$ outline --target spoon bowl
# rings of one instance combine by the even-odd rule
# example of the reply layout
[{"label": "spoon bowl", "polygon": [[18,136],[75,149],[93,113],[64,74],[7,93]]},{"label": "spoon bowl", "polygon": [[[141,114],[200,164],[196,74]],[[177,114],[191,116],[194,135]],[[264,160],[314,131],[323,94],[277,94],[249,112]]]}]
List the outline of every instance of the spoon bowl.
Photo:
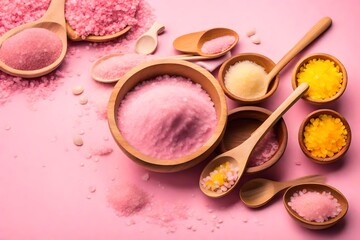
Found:
[{"label": "spoon bowl", "polygon": [[[221,56],[225,54],[229,51],[234,47],[235,47],[239,40],[238,34],[234,31],[230,29],[224,28],[215,28],[204,31],[195,32],[183,35],[175,39],[173,43],[174,48],[179,51],[193,55],[199,55],[205,57],[209,59],[212,58],[216,58]],[[206,53],[201,50],[203,45],[207,42],[214,39],[219,38],[226,36],[230,36],[234,37],[234,41],[227,48],[220,52],[216,53]]]},{"label": "spoon bowl", "polygon": [[260,178],[253,179],[247,182],[241,187],[239,195],[243,203],[247,206],[251,208],[256,208],[261,207],[268,203],[276,194],[283,190],[287,188],[301,183],[314,182],[324,182],[326,177],[319,175],[313,175],[311,176],[306,176],[304,177],[282,182],[274,181],[268,179]]},{"label": "spoon bowl", "polygon": [[0,37],[0,47],[8,39],[24,30],[32,28],[43,28],[48,30],[54,33],[58,36],[61,41],[62,45],[62,49],[60,55],[54,62],[47,66],[40,69],[32,70],[21,70],[13,68],[0,61],[0,70],[8,74],[15,76],[26,78],[32,78],[42,76],[47,74],[51,72],[59,66],[62,62],[66,54],[67,48],[67,42],[65,22],[64,11],[64,4],[65,0],[52,0],[46,12],[43,17],[33,22],[27,23],[14,28],[10,30]]},{"label": "spoon bowl", "polygon": [[[344,218],[348,210],[349,206],[348,202],[345,196],[337,189],[331,186],[325,184],[317,183],[308,183],[302,184],[295,185],[289,188],[285,193],[283,197],[283,202],[286,209],[290,216],[304,227],[315,230],[328,228],[332,226]],[[308,191],[325,192],[330,192],[333,197],[337,199],[339,204],[341,208],[341,212],[335,217],[323,222],[318,222],[310,221],[306,220],[302,217],[289,206],[290,198],[296,193],[305,189]]]},{"label": "spoon bowl", "polygon": [[165,29],[164,25],[156,21],[154,23],[149,30],[142,35],[138,38],[135,44],[135,51],[140,54],[149,54],[153,53],[156,49],[158,44],[157,35],[162,33]]},{"label": "spoon bowl", "polygon": [[[309,86],[306,82],[303,84],[299,85],[289,97],[272,113],[248,139],[238,146],[232,149],[217,156],[208,163],[203,170],[200,176],[199,185],[202,192],[206,195],[214,198],[221,197],[231,192],[237,184],[243,173],[246,167],[248,160],[256,145],[268,131],[282,116],[307,90]],[[214,191],[205,187],[206,183],[204,181],[214,169],[225,162],[229,162],[236,166],[237,172],[236,178],[231,186],[227,187],[227,191]]]},{"label": "spoon bowl", "polygon": [[105,42],[113,40],[127,33],[131,28],[131,26],[128,26],[121,30],[113,34],[100,36],[94,35],[90,35],[83,38],[69,25],[71,24],[66,23],[66,29],[68,38],[73,41],[79,41],[98,42]]}]

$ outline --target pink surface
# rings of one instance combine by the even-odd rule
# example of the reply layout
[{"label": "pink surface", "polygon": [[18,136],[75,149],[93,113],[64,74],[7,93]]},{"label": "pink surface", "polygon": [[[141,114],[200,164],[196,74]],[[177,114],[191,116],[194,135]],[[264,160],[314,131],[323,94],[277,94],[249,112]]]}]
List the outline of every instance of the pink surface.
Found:
[{"label": "pink surface", "polygon": [[[284,116],[289,132],[288,145],[283,157],[275,166],[264,173],[245,177],[239,184],[253,177],[264,177],[280,180],[285,180],[310,174],[320,173],[327,176],[327,183],[339,189],[348,199],[350,207],[344,220],[330,229],[319,231],[307,230],[296,223],[287,213],[279,194],[269,205],[257,210],[248,209],[240,202],[237,189],[222,199],[212,199],[205,197],[198,188],[198,179],[204,163],[180,173],[164,174],[149,172],[129,160],[117,146],[111,136],[103,113],[112,87],[95,82],[90,78],[89,71],[94,55],[87,43],[73,45],[72,52],[62,67],[67,77],[55,85],[49,84],[50,93],[24,91],[8,97],[0,107],[0,239],[151,239],[228,239],[232,238],[255,239],[357,239],[360,232],[360,194],[357,188],[360,179],[359,140],[356,132],[360,130],[358,104],[360,100],[358,92],[360,75],[359,65],[360,47],[358,2],[354,0],[342,1],[331,0],[275,1],[264,0],[246,1],[194,1],[186,0],[169,2],[157,0],[148,0],[158,20],[166,26],[166,32],[159,37],[159,46],[155,55],[162,56],[178,53],[171,47],[174,39],[183,34],[215,27],[226,27],[237,31],[240,36],[240,41],[232,53],[254,52],[266,55],[276,62],[323,16],[330,16],[333,20],[333,25],[325,34],[296,58],[281,72],[279,88],[272,98],[260,106],[274,110],[291,92],[291,74],[297,60],[310,53],[323,52],[336,56],[348,70],[349,82],[346,92],[337,103],[327,106],[343,114],[350,124],[353,134],[352,145],[343,161],[330,165],[319,165],[308,160],[301,151],[297,142],[297,132],[301,122],[309,112],[319,108],[301,100]],[[120,216],[108,201],[109,192],[118,182],[133,184],[150,194],[149,206],[142,212],[129,216]],[[82,84],[85,88],[83,95],[90,99],[87,105],[79,104],[79,97],[72,94],[72,88]],[[254,45],[246,35],[246,31],[252,27],[256,28],[262,44]],[[85,144],[78,148],[72,143],[73,135],[82,135]],[[229,100],[229,108],[239,105]]]}]

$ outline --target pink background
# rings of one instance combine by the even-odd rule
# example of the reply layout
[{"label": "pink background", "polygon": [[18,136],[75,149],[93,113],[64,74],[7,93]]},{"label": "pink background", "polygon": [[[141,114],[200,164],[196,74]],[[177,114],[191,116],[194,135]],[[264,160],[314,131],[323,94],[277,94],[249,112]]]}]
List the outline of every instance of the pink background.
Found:
[{"label": "pink background", "polygon": [[[264,173],[252,177],[266,177],[278,180],[285,180],[317,173],[326,175],[327,183],[339,189],[348,199],[350,207],[344,221],[327,230],[317,231],[305,229],[291,219],[284,208],[280,193],[271,203],[260,209],[253,210],[245,207],[238,198],[238,189],[222,199],[211,199],[204,196],[198,188],[198,179],[204,163],[180,173],[166,174],[148,172],[125,157],[112,138],[105,120],[99,118],[98,110],[104,108],[111,89],[93,81],[89,74],[91,53],[84,43],[78,45],[80,57],[69,56],[67,68],[72,70],[72,76],[67,79],[47,98],[29,102],[27,94],[16,94],[0,108],[0,239],[166,239],[234,238],[249,239],[355,239],[360,231],[360,195],[357,189],[360,169],[357,131],[360,130],[358,104],[360,100],[358,90],[360,77],[359,58],[360,54],[359,9],[357,1],[320,0],[286,1],[260,0],[248,1],[226,0],[193,1],[188,0],[172,1],[148,0],[158,20],[166,26],[166,32],[159,37],[159,47],[156,55],[162,56],[178,54],[172,47],[173,39],[183,34],[215,27],[226,27],[237,31],[240,36],[239,44],[232,53],[253,52],[264,54],[276,62],[323,16],[332,17],[333,25],[321,38],[295,58],[281,73],[280,85],[275,95],[261,106],[274,110],[291,92],[291,74],[295,64],[301,57],[311,53],[322,52],[335,56],[344,64],[348,72],[349,83],[345,93],[337,103],[326,107],[334,109],[343,114],[351,126],[353,135],[352,146],[343,161],[330,165],[318,165],[307,159],[300,150],[297,140],[298,127],[306,115],[319,107],[313,106],[301,100],[284,116],[289,132],[289,140],[285,154],[278,164]],[[118,216],[107,200],[108,189],[117,181],[132,183],[152,194],[152,211],[126,217]],[[85,87],[84,95],[90,99],[88,105],[79,105],[79,98],[71,93],[72,88],[80,84]],[[256,27],[262,43],[258,45],[252,44],[245,34],[248,28]],[[105,156],[90,156],[92,152],[103,146],[113,148],[114,152]],[[72,140],[78,132],[84,132],[84,146],[75,147]],[[147,182],[141,178],[148,173],[150,178]],[[228,101],[230,108],[237,106],[234,102]],[[88,190],[91,186],[97,189],[93,194]]]}]

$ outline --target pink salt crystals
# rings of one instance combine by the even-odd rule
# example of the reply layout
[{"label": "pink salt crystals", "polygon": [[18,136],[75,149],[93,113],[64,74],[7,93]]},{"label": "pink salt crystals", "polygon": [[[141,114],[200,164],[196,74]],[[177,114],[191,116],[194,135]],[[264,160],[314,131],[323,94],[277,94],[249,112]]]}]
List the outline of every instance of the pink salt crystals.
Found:
[{"label": "pink salt crystals", "polygon": [[95,80],[99,80],[103,82],[112,82],[117,81],[126,73],[131,69],[136,66],[151,59],[149,56],[140,54],[125,54],[123,55],[116,55],[110,56],[103,60],[101,59],[95,63],[92,69],[92,75]]},{"label": "pink salt crystals", "polygon": [[149,194],[140,188],[135,185],[127,183],[118,183],[110,187],[108,194],[108,201],[111,206],[118,214],[118,215],[127,217],[133,215],[142,211],[150,202],[150,198]]},{"label": "pink salt crystals", "polygon": [[302,217],[307,221],[322,222],[328,221],[328,220],[337,216],[342,210],[340,205],[335,197],[329,192],[324,192],[310,191],[303,189],[304,190],[294,193],[291,197],[288,205]]},{"label": "pink salt crystals", "polygon": [[202,46],[201,49],[202,52],[206,54],[214,54],[222,52],[226,50],[235,42],[235,38],[234,36],[226,35],[227,36],[223,36],[215,38],[205,42]]},{"label": "pink salt crystals", "polygon": [[90,35],[102,36],[113,34],[122,30],[127,26],[131,26],[137,23],[136,15],[139,5],[142,0],[117,0],[113,1],[103,0],[92,1],[82,0],[77,0],[75,1],[66,1],[65,6],[65,16],[68,23],[71,27],[80,37],[84,38]]},{"label": "pink salt crystals", "polygon": [[217,124],[217,119],[214,104],[207,93],[203,90],[199,84],[195,84],[189,79],[179,76],[174,76],[162,75],[150,80],[144,81],[135,87],[132,91],[128,92],[124,99],[120,105],[118,113],[118,123],[120,131],[129,144],[144,154],[161,159],[173,159],[181,157],[191,153],[195,151],[202,146],[211,136]]},{"label": "pink salt crystals", "polygon": [[256,146],[249,159],[248,164],[249,167],[253,167],[261,165],[270,160],[279,148],[279,143],[274,129],[270,129],[269,131],[263,138]]},{"label": "pink salt crystals", "polygon": [[22,31],[4,41],[0,48],[0,60],[4,62],[8,66],[20,70],[34,70],[43,68],[51,64],[57,60],[61,53],[62,49],[62,43],[59,37],[54,33],[46,29],[42,28],[31,28]]}]

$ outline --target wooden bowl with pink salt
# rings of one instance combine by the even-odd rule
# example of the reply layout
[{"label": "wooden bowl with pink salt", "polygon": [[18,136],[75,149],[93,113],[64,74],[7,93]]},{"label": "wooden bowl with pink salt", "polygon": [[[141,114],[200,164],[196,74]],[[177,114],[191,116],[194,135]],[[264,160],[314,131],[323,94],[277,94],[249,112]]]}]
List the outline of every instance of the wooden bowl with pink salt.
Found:
[{"label": "wooden bowl with pink salt", "polygon": [[290,187],[285,193],[283,197],[284,206],[291,217],[301,224],[303,226],[310,229],[323,229],[331,227],[345,217],[349,206],[347,199],[339,190],[327,184],[315,183],[308,183],[304,184],[300,184]]},{"label": "wooden bowl with pink salt", "polygon": [[[229,111],[227,127],[223,138],[219,145],[219,152],[225,152],[239,145],[249,138],[254,131],[261,125],[272,112],[269,110],[261,107],[251,106],[244,106],[235,108]],[[260,172],[269,168],[278,162],[285,151],[287,145],[288,135],[287,127],[283,118],[281,118],[275,125],[263,138],[257,145],[251,155],[245,172],[249,174]]]},{"label": "wooden bowl with pink salt", "polygon": [[215,149],[220,142],[224,134],[227,121],[227,108],[225,96],[219,84],[212,74],[195,64],[186,61],[176,60],[154,60],[139,65],[127,72],[115,86],[108,104],[108,121],[111,132],[117,144],[128,157],[138,164],[150,170],[158,172],[174,172],[183,170],[191,167],[206,159]]}]

